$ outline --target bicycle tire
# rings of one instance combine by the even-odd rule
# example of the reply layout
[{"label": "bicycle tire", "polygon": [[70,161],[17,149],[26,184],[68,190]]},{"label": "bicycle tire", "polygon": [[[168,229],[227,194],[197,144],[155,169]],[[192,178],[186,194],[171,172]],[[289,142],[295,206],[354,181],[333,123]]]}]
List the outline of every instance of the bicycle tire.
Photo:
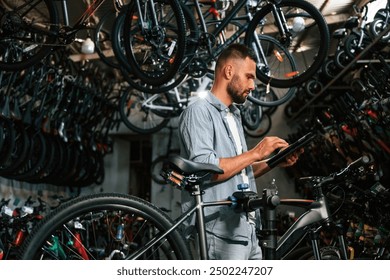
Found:
[{"label": "bicycle tire", "polygon": [[304,85],[306,93],[313,97],[322,92],[323,87],[324,87],[321,81],[313,78],[314,79],[309,79]]},{"label": "bicycle tire", "polygon": [[309,246],[302,246],[304,247],[297,248],[293,250],[285,256],[282,256],[281,259],[284,260],[300,260],[302,257],[303,256],[311,252],[312,254],[313,249]]},{"label": "bicycle tire", "polygon": [[[141,81],[154,86],[159,86],[167,83],[173,79],[182,63],[186,52],[187,39],[185,35],[186,33],[185,20],[181,6],[180,1],[174,0],[168,2],[164,0],[154,0],[154,7],[148,7],[150,1],[141,2],[137,1],[132,1],[128,6],[123,27],[123,35],[125,51],[128,62],[130,66],[131,73],[141,80]],[[157,26],[146,26],[139,22],[139,19],[143,19],[148,24],[156,23],[154,17],[157,17]],[[139,16],[138,5],[143,13]]]},{"label": "bicycle tire", "polygon": [[244,126],[244,131],[249,137],[256,138],[262,137],[267,134],[270,130],[272,126],[272,120],[269,114],[265,113],[263,113],[262,116],[262,118],[259,125],[256,129],[249,129],[249,128]]},{"label": "bicycle tire", "polygon": [[283,104],[287,102],[294,97],[297,91],[297,87],[292,87],[287,89],[277,88],[270,88],[268,93],[267,87],[260,86],[255,89],[247,98],[252,102],[260,106],[269,107],[275,107]]},{"label": "bicycle tire", "polygon": [[0,117],[0,123],[2,127],[2,136],[3,138],[1,142],[2,142],[2,147],[0,151],[0,165],[7,163],[12,156],[12,151],[14,150],[15,142],[15,130],[12,123],[10,119],[2,117]]},{"label": "bicycle tire", "polygon": [[352,60],[352,58],[346,53],[344,49],[340,49],[335,53],[334,58],[336,66],[342,69],[348,66],[348,65]]},{"label": "bicycle tire", "polygon": [[[388,23],[381,19],[376,19],[369,23],[369,26],[368,31],[371,37],[371,38],[375,38],[379,36],[387,27],[390,22]],[[390,32],[389,32],[385,34],[384,34],[380,40],[380,42],[384,43],[388,43],[388,42],[390,38]]]},{"label": "bicycle tire", "polygon": [[[287,23],[289,34],[286,38],[280,38],[279,33],[272,14],[272,5],[267,5],[261,8],[255,15],[248,27],[245,38],[246,44],[250,44],[253,40],[254,34],[270,34],[271,37],[277,38],[281,45],[293,56],[296,63],[298,72],[297,71],[281,73],[274,69],[267,69],[267,67],[258,67],[258,78],[263,82],[272,86],[284,88],[288,88],[302,84],[316,73],[321,67],[327,56],[330,42],[330,36],[328,27],[324,18],[317,8],[309,2],[302,0],[297,1],[293,0],[284,0],[275,6],[282,10]],[[304,49],[300,49],[301,44],[309,46],[312,46],[310,53],[305,52],[305,56],[304,63],[299,63],[303,60],[298,57]],[[309,31],[315,33],[315,37],[321,41],[310,44],[308,40],[314,38],[314,36],[310,36]]]},{"label": "bicycle tire", "polygon": [[[25,69],[39,62],[51,52],[56,39],[56,34],[58,33],[59,17],[53,1],[49,0],[43,0],[38,3],[31,3],[35,6],[30,9],[29,4],[25,7],[28,11],[21,18],[22,10],[15,11],[19,7],[26,4],[26,0],[13,1],[7,1],[7,7],[14,10],[9,11],[4,8],[0,9],[0,16],[3,17],[0,28],[0,43],[1,47],[0,56],[0,69],[7,71],[17,71]],[[19,20],[21,24],[14,24],[15,20]],[[27,22],[34,22],[36,28]]]},{"label": "bicycle tire", "polygon": [[[283,91],[287,89],[273,88],[270,87],[268,91],[264,85],[259,85],[255,90],[251,92],[251,98],[247,98],[252,102],[262,107],[262,113],[267,113],[270,117],[275,112],[280,104],[278,102],[279,97],[278,96],[279,94],[282,98],[286,95],[283,92]],[[287,100],[280,103],[282,104],[286,102],[287,102]],[[293,93],[289,99],[293,97]],[[278,95],[275,92],[276,90],[278,93]],[[291,89],[286,90],[289,91],[293,89]],[[282,93],[280,94],[281,91]],[[289,94],[291,93],[286,93]]]},{"label": "bicycle tire", "polygon": [[114,10],[110,10],[100,18],[98,23],[94,31],[94,36],[95,48],[97,53],[103,62],[110,67],[118,69],[119,67],[119,63],[114,52],[113,57],[107,55],[107,52],[113,51],[112,42],[111,36],[115,37],[117,33],[113,33],[112,31],[117,15]]},{"label": "bicycle tire", "polygon": [[[66,236],[73,233],[69,227],[76,218],[78,225],[83,225],[85,230],[80,233],[82,238],[89,234],[89,239],[84,239],[84,248],[89,259],[112,259],[119,256],[129,258],[142,248],[148,241],[159,233],[164,233],[172,228],[173,222],[165,213],[154,205],[138,197],[122,194],[99,193],[79,197],[66,202],[54,210],[35,226],[28,238],[24,241],[18,258],[25,260],[49,259],[53,260],[64,259],[84,259],[70,243],[66,244],[59,239],[58,244],[62,250],[61,254],[56,255],[54,249],[49,246],[47,242],[53,243],[53,237],[64,237],[67,242]],[[136,259],[193,259],[188,244],[180,231],[176,228],[165,237],[164,244],[168,246],[159,250],[158,244],[151,248],[156,251],[146,251]],[[123,236],[117,231],[119,223],[123,223]]]},{"label": "bicycle tire", "polygon": [[344,49],[346,53],[349,57],[354,58],[360,54],[371,42],[367,35],[364,35],[364,37],[359,47],[360,38],[360,35],[358,35],[353,33],[349,35],[348,35],[344,41]]},{"label": "bicycle tire", "polygon": [[321,72],[324,76],[325,79],[330,80],[336,77],[340,70],[337,66],[336,64],[333,56],[330,56],[325,62],[322,67]]},{"label": "bicycle tire", "polygon": [[[119,110],[122,122],[132,131],[142,134],[151,134],[159,131],[167,125],[170,119],[168,114],[158,110],[150,109],[142,104],[153,94],[150,94],[134,90],[130,88],[130,89],[122,94],[119,104]],[[169,93],[162,93],[155,96],[157,99],[155,105],[167,106],[172,103],[170,101]]]},{"label": "bicycle tire", "polygon": [[[302,248],[296,249],[296,251],[292,251],[289,255],[289,259],[300,260],[314,260],[316,259],[314,255],[313,249],[310,247],[306,247]],[[322,260],[341,260],[340,254],[338,248],[331,246],[325,246],[320,248],[321,261]]]},{"label": "bicycle tire", "polygon": [[146,83],[132,74],[131,67],[128,62],[126,56],[124,47],[123,32],[123,27],[125,19],[126,14],[124,8],[119,14],[116,19],[113,26],[112,34],[114,34],[111,39],[112,48],[116,58],[118,61],[118,65],[121,72],[122,76],[126,82],[134,88],[140,91],[150,93],[158,93],[165,92],[174,88],[180,84],[186,77],[188,75],[178,72],[174,78],[169,82],[159,86],[154,86]]},{"label": "bicycle tire", "polygon": [[3,162],[0,167],[0,174],[4,175],[9,174],[13,172],[19,168],[24,162],[27,156],[30,144],[30,141],[26,132],[24,126],[21,122],[13,121],[12,125],[15,135],[13,149],[11,154],[7,162]]},{"label": "bicycle tire", "polygon": [[41,175],[37,183],[41,182],[54,184],[54,181],[51,180],[55,178],[58,179],[61,175],[66,169],[66,162],[62,146],[61,146],[59,137],[52,135],[46,135],[46,143],[49,148],[50,152],[46,162],[45,166],[42,171]]},{"label": "bicycle tire", "polygon": [[240,107],[239,106],[242,120],[242,125],[250,130],[253,130],[257,128],[260,124],[262,117],[262,107],[248,100],[243,104]]},{"label": "bicycle tire", "polygon": [[41,131],[31,128],[26,130],[31,141],[30,148],[29,146],[28,156],[21,167],[9,176],[10,178],[22,181],[27,181],[36,177],[42,169],[44,165],[47,152],[46,139]]}]

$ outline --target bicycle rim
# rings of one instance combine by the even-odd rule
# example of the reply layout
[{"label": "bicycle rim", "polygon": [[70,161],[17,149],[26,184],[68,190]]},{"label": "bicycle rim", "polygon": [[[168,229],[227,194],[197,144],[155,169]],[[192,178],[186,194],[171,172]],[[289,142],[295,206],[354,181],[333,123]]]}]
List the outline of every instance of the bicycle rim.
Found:
[{"label": "bicycle rim", "polygon": [[113,28],[117,15],[113,10],[109,10],[105,15],[101,17],[97,26],[94,33],[94,39],[96,51],[103,62],[109,66],[115,68],[119,68],[118,62],[113,52],[112,39],[112,34],[117,34],[113,32]]},{"label": "bicycle rim", "polygon": [[[285,51],[293,57],[296,64],[296,69],[288,72],[288,69],[281,71],[271,65],[273,64],[260,61],[258,69],[258,76],[263,82],[272,86],[286,88],[298,85],[304,82],[318,71],[326,57],[328,52],[330,37],[328,27],[323,17],[316,7],[305,1],[298,1],[286,0],[277,5],[281,10],[286,20],[288,31],[286,37],[281,37],[272,12],[271,5],[266,5],[257,12],[248,28],[246,35],[246,43],[248,44],[254,41],[254,34],[264,34],[276,38]],[[278,54],[276,58],[280,60],[284,57]]]},{"label": "bicycle rim", "polygon": [[259,126],[254,129],[249,129],[249,128],[244,126],[244,130],[247,135],[251,137],[256,138],[261,137],[267,134],[270,130],[272,126],[272,122],[271,118],[268,113],[263,113],[260,122]]},{"label": "bicycle rim", "polygon": [[[172,1],[156,0],[153,7],[150,7],[151,1],[142,2],[134,1],[129,5],[126,15],[123,32],[126,57],[130,66],[131,73],[144,82],[155,86],[162,85],[173,79],[182,63],[186,49],[186,36],[181,35],[185,33],[185,19],[179,1]],[[142,14],[138,10],[138,3],[141,10]]]},{"label": "bicycle rim", "polygon": [[297,91],[297,87],[287,88],[270,88],[260,85],[248,96],[248,100],[260,106],[269,107],[275,107],[283,104],[290,100],[294,96]]},{"label": "bicycle rim", "polygon": [[178,72],[173,79],[166,83],[162,85],[154,86],[143,81],[135,76],[132,72],[130,64],[127,60],[124,46],[123,31],[123,27],[125,19],[126,14],[123,10],[116,18],[114,23],[113,28],[112,34],[116,34],[111,37],[111,42],[113,50],[115,57],[118,61],[118,66],[121,72],[122,76],[133,88],[143,92],[152,93],[158,93],[165,92],[174,88],[180,84],[186,78],[186,74]]},{"label": "bicycle rim", "polygon": [[[95,194],[77,198],[63,204],[58,208],[54,210],[37,225],[22,245],[20,258],[27,260],[115,260],[132,259],[154,237],[169,230],[172,226],[172,220],[159,209],[148,202],[136,197],[118,194]],[[143,260],[161,260],[192,259],[191,254],[183,235],[177,230],[173,230],[162,240],[140,254],[136,259]]]},{"label": "bicycle rim", "polygon": [[[59,19],[54,5],[51,0],[34,1],[20,0],[8,0],[3,2],[5,7],[0,7],[0,16],[2,19],[0,25],[0,69],[8,71],[16,71],[28,68],[42,60],[45,56],[49,54],[52,48],[51,44],[55,43]],[[18,7],[25,5],[28,2],[32,2],[20,9]]]},{"label": "bicycle rim", "polygon": [[166,108],[170,104],[169,99],[169,94],[161,94],[155,95],[142,92],[132,89],[130,89],[123,93],[121,97],[119,110],[122,121],[128,128],[135,132],[142,134],[148,134],[157,132],[166,126],[169,122],[168,111],[159,110],[148,107],[145,103],[151,96],[157,98],[149,105],[165,106]]}]

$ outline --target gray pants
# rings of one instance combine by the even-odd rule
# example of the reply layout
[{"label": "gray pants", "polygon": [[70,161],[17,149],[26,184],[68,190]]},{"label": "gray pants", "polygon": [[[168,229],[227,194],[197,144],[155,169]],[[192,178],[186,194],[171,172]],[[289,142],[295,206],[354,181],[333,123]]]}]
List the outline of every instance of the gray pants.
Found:
[{"label": "gray pants", "polygon": [[219,237],[211,233],[206,234],[208,245],[208,254],[210,260],[262,260],[262,253],[256,234],[255,228],[253,224],[247,223],[248,227],[250,228],[251,236],[248,237],[248,241],[237,241],[229,239]]}]

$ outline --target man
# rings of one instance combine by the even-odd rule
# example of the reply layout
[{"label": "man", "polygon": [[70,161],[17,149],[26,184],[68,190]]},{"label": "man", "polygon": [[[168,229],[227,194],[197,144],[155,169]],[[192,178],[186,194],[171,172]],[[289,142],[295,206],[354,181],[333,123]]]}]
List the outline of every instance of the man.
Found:
[{"label": "man", "polygon": [[[239,109],[234,104],[243,104],[250,92],[255,89],[256,67],[255,57],[252,50],[241,44],[231,44],[219,57],[216,64],[214,81],[211,90],[204,99],[199,99],[188,107],[182,114],[179,121],[179,141],[182,156],[193,161],[214,164],[223,169],[224,173],[214,177],[204,185],[204,201],[210,201],[226,199],[236,191],[238,185],[247,185],[251,191],[256,191],[255,178],[271,170],[264,160],[277,149],[283,149],[289,145],[286,141],[278,137],[264,137],[254,148],[247,150]],[[259,226],[259,210],[254,213],[237,213],[232,209],[226,206],[219,207],[205,207],[205,213],[206,229],[209,259],[261,259],[262,255],[254,229]],[[182,192],[182,211],[188,209],[193,203],[193,198],[186,192]],[[292,155],[281,166],[290,166],[296,162],[298,155]],[[194,221],[189,221],[186,234],[193,233]]]}]

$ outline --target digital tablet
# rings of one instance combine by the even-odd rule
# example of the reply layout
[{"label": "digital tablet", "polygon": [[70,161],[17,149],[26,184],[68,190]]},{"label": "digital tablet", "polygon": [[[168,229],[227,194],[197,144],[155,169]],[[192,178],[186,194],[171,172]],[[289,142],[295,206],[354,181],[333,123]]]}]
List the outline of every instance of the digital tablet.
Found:
[{"label": "digital tablet", "polygon": [[267,162],[267,163],[270,168],[274,168],[276,166],[280,163],[284,161],[287,156],[293,153],[307,144],[311,141],[316,137],[316,134],[310,132],[305,135],[292,144],[291,144],[286,148],[270,158]]}]

